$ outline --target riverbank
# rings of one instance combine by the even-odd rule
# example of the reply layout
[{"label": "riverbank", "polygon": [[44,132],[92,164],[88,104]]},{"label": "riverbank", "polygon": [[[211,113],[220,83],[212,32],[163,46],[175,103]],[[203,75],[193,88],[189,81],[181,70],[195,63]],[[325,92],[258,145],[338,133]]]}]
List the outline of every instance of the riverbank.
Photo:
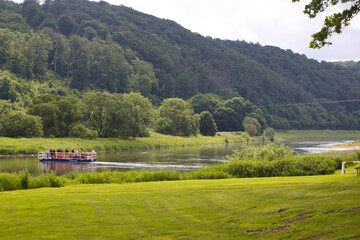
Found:
[{"label": "riverbank", "polygon": [[66,239],[213,239],[291,239],[316,239],[320,238],[333,239],[356,239],[360,236],[359,223],[360,207],[359,203],[360,193],[359,189],[360,179],[353,169],[349,170],[347,175],[341,175],[339,171],[332,175],[322,176],[258,178],[211,180],[198,180],[120,184],[105,184],[73,185],[60,188],[47,188],[6,192],[0,193],[0,215],[6,216],[0,219],[0,230],[3,239],[22,239],[43,238]]},{"label": "riverbank", "polygon": [[287,131],[275,132],[275,139],[277,140],[281,140],[302,139],[352,139],[357,140],[355,139],[360,139],[360,131],[353,131],[331,130],[289,130]]},{"label": "riverbank", "polygon": [[327,146],[326,148],[335,149],[352,150],[360,150],[360,141],[355,141],[353,142],[349,142],[335,145],[331,146]]},{"label": "riverbank", "polygon": [[18,156],[33,155],[40,151],[51,148],[66,150],[66,148],[70,149],[74,148],[80,151],[87,151],[96,150],[97,152],[104,151],[114,151],[140,149],[150,149],[187,146],[219,144],[243,142],[256,140],[260,140],[261,137],[250,138],[247,134],[239,132],[219,132],[216,136],[212,137],[198,135],[197,137],[182,137],[159,134],[160,133],[151,133],[150,137],[139,138],[127,140],[115,138],[99,138],[91,140],[76,138],[12,138],[0,137],[0,155],[16,155]]}]

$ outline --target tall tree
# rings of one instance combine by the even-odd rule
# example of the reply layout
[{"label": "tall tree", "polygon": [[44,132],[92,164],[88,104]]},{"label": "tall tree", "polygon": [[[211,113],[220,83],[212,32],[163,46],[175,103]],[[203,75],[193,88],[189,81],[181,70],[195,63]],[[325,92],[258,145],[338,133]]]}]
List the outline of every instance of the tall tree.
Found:
[{"label": "tall tree", "polygon": [[189,103],[181,99],[177,98],[169,98],[165,99],[159,109],[159,113],[160,117],[157,121],[156,126],[156,130],[161,133],[173,135],[184,136],[196,135],[199,130],[199,119],[198,115],[195,115],[193,109],[191,108]]}]

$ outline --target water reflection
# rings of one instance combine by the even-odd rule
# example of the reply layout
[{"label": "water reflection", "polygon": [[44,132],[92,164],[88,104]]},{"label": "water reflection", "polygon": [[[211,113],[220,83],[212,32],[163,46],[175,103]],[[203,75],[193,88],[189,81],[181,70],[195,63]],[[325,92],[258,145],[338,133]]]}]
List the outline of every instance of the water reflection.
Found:
[{"label": "water reflection", "polygon": [[50,161],[38,161],[38,172],[41,173],[49,173],[54,172],[59,175],[62,175],[69,172],[82,172],[80,171],[95,172],[96,170],[96,166],[97,165],[92,162],[70,162]]}]

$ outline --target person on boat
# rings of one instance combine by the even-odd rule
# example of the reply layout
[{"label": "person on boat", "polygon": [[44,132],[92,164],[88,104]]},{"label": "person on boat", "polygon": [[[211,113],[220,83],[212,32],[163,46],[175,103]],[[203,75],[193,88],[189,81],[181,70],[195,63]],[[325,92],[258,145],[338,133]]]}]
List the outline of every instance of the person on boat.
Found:
[{"label": "person on boat", "polygon": [[46,149],[46,158],[49,158],[49,153],[50,153],[49,149]]},{"label": "person on boat", "polygon": [[68,153],[70,151],[66,148],[65,152]]}]

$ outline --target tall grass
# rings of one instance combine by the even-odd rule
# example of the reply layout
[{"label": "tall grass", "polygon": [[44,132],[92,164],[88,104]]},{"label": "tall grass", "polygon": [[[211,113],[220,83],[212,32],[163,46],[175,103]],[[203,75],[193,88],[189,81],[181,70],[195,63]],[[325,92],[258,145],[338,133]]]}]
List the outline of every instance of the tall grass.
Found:
[{"label": "tall grass", "polygon": [[34,176],[30,175],[27,171],[22,171],[17,173],[0,173],[0,191],[7,191],[25,189],[30,189],[46,187],[61,187],[69,184],[69,180],[63,177],[57,176],[54,173],[50,174],[43,174],[38,176]]},{"label": "tall grass", "polygon": [[89,172],[74,172],[66,174],[62,176],[57,176],[53,173],[49,174],[44,174],[37,176],[33,176],[26,171],[15,173],[0,173],[0,191],[6,191],[47,187],[59,187],[72,184],[78,184],[129,183],[159,181],[189,180],[202,179],[216,179],[237,178],[260,177],[287,176],[295,176],[318,175],[331,174],[341,167],[341,162],[345,159],[326,157],[319,155],[313,155],[309,156],[297,155],[289,158],[270,161],[258,161],[248,160],[236,161],[210,166],[189,172],[185,172],[172,170],[163,170],[115,171]]}]

